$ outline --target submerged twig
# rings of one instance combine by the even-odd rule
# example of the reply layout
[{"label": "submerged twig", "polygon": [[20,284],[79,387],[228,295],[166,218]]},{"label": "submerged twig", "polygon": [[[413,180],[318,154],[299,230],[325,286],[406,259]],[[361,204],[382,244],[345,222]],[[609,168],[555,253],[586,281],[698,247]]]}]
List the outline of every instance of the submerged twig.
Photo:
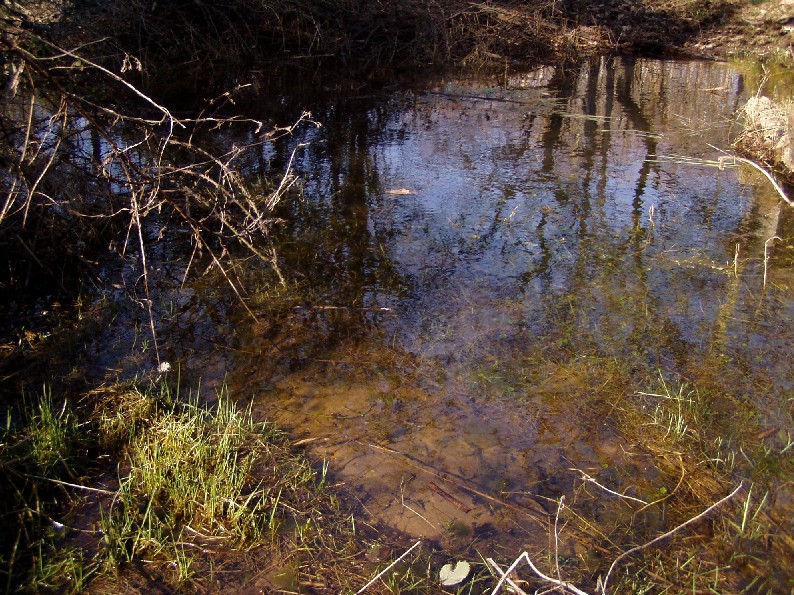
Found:
[{"label": "submerged twig", "polygon": [[419,540],[398,558],[380,572],[364,586],[356,592],[356,595],[359,595],[365,591],[373,584],[379,579],[387,572],[397,564],[406,557],[416,548],[422,543],[422,540]]},{"label": "submerged twig", "polygon": [[442,489],[431,481],[428,485],[429,489],[443,498],[448,501],[461,511],[468,514],[471,510],[471,508],[467,506],[459,500],[447,492]]},{"label": "submerged twig", "polygon": [[[506,572],[502,570],[498,564],[492,559],[488,557],[487,561],[492,568],[496,571],[500,578],[502,580],[508,584],[510,588],[514,590],[518,595],[527,595],[525,591],[518,586],[509,576]],[[495,589],[492,594],[496,592]]]},{"label": "submerged twig", "polygon": [[105,495],[116,496],[117,492],[75,484],[51,478],[39,476],[30,476],[36,479],[46,481],[67,487]]},{"label": "submerged twig", "polygon": [[564,500],[565,496],[563,494],[560,498],[555,516],[554,527],[554,545],[555,567],[558,580],[562,581],[562,578],[559,563],[559,538],[558,525],[560,513],[564,506]]},{"label": "submerged twig", "polygon": [[591,483],[603,490],[609,493],[624,499],[631,500],[639,503],[645,505],[649,504],[646,501],[630,496],[625,495],[610,489],[604,486],[583,471],[577,468],[571,468],[570,471],[576,471],[580,473],[583,480]]}]

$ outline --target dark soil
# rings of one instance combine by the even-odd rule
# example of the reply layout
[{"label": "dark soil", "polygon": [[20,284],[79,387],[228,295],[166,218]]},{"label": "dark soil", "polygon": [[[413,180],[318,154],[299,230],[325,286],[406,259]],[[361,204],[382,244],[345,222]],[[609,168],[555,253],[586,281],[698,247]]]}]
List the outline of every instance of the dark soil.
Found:
[{"label": "dark soil", "polygon": [[573,0],[565,3],[578,25],[592,25],[605,28],[616,45],[641,50],[656,50],[665,53],[681,53],[712,58],[724,58],[738,56],[750,56],[790,60],[794,59],[794,0],[692,0],[680,2],[669,0],[647,0],[640,2],[621,0],[601,0],[593,2]]},{"label": "dark soil", "polygon": [[451,0],[436,3],[347,0],[302,3],[299,8],[282,3],[272,6],[262,0],[229,0],[207,3],[197,0],[168,0],[154,4],[138,0],[118,4],[88,0],[37,0],[16,6],[17,14],[79,43],[107,37],[155,71],[182,62],[180,77],[195,76],[204,79],[233,59],[253,63],[281,58],[318,56],[363,60],[369,65],[454,62],[481,65],[489,61],[551,61],[616,50],[674,56],[717,58],[752,56],[786,62],[794,61],[794,0],[547,0],[535,2],[512,0],[476,3]]}]

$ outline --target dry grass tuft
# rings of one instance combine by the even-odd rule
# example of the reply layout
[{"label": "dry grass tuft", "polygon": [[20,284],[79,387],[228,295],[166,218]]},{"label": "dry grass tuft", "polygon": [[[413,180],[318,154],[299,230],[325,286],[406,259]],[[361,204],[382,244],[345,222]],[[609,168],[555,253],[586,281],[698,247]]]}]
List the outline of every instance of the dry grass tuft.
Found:
[{"label": "dry grass tuft", "polygon": [[774,167],[789,178],[794,180],[794,99],[778,103],[759,95],[750,98],[741,111],[740,116],[744,129],[733,144],[738,150],[754,159]]}]

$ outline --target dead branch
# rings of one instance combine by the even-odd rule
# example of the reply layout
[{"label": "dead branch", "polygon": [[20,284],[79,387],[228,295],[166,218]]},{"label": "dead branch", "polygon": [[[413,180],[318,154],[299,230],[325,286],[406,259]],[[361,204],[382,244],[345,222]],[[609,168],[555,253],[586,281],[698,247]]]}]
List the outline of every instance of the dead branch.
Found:
[{"label": "dead branch", "polygon": [[[3,155],[14,156],[0,181],[3,199],[0,208],[0,234],[16,238],[34,253],[33,262],[48,272],[47,257],[37,252],[37,242],[25,241],[30,217],[49,218],[47,223],[35,226],[37,234],[55,224],[69,225],[70,218],[79,217],[80,224],[68,230],[79,238],[64,248],[88,245],[80,233],[100,241],[100,226],[126,218],[126,237],[122,241],[121,257],[132,247],[141,265],[145,307],[158,361],[159,353],[147,253],[150,242],[146,232],[149,220],[178,219],[190,229],[198,252],[191,257],[188,269],[197,255],[206,254],[249,314],[256,318],[245,302],[241,288],[229,273],[237,245],[271,268],[281,283],[286,283],[270,240],[274,209],[297,181],[290,168],[301,145],[295,148],[285,172],[277,179],[275,189],[260,196],[252,191],[237,164],[244,153],[292,132],[312,117],[306,112],[291,124],[262,133],[263,123],[234,116],[226,118],[204,113],[198,118],[178,119],[168,108],[107,67],[83,54],[82,48],[65,49],[24,27],[17,27],[0,39],[0,47],[15,59],[13,86],[6,89],[3,124],[7,131]],[[200,128],[217,129],[221,125],[253,126],[254,141],[219,152],[202,146],[196,139]],[[60,71],[70,71],[133,95],[126,114],[88,98],[89,93],[71,78],[60,76]],[[98,140],[90,157],[81,145],[87,134]],[[68,175],[68,184],[84,186],[68,194],[63,188]],[[50,240],[46,242],[53,255],[62,256]],[[145,109],[158,113],[154,118],[145,116]]]}]

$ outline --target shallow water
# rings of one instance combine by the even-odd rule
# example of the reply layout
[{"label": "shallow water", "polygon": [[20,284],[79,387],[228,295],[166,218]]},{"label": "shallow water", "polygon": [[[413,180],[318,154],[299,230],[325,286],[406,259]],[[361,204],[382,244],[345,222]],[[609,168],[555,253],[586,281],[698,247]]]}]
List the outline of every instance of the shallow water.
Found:
[{"label": "shallow water", "polygon": [[[324,124],[263,157],[282,163],[298,141],[310,143],[297,152],[296,170],[304,180],[303,198],[285,205],[280,253],[283,267],[304,297],[273,317],[270,293],[259,296],[261,324],[222,322],[235,328],[224,365],[234,394],[255,396],[255,407],[304,439],[314,455],[327,459],[332,476],[352,489],[372,518],[413,535],[438,540],[451,550],[500,544],[507,551],[549,544],[544,518],[555,512],[558,498],[576,493],[584,471],[612,489],[646,497],[666,486],[663,465],[625,433],[618,410],[646,414],[648,427],[666,423],[653,415],[653,399],[637,392],[659,392],[661,382],[699,388],[709,429],[726,441],[769,430],[782,448],[792,424],[794,325],[794,211],[782,203],[765,180],[749,168],[716,163],[724,150],[730,153],[733,113],[754,90],[745,88],[743,75],[726,64],[605,58],[572,68],[550,67],[493,77],[443,80],[422,91],[401,91],[376,102],[343,102],[315,117]],[[602,525],[620,525],[619,512],[582,497],[581,506]],[[648,517],[646,530],[664,529],[664,520]],[[571,541],[569,556],[587,556]],[[685,429],[694,436],[706,426]]]}]

